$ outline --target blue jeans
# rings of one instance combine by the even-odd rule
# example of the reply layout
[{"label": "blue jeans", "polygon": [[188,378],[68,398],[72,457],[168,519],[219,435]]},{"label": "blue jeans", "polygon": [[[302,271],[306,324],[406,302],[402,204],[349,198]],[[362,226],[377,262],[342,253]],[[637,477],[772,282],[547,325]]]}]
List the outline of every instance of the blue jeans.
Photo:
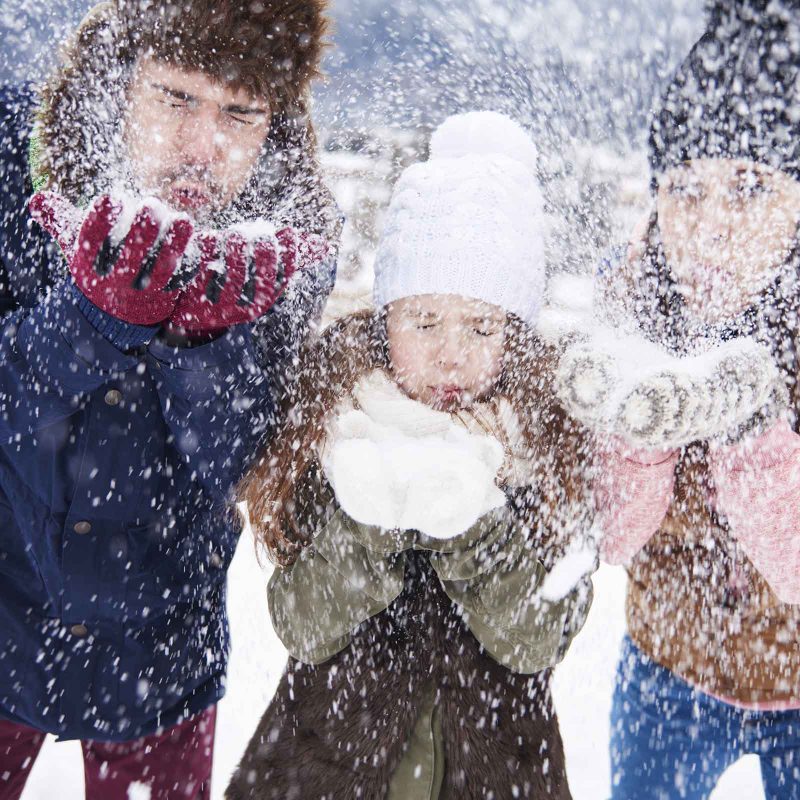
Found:
[{"label": "blue jeans", "polygon": [[704,800],[709,797],[722,773],[744,754],[759,755],[766,800],[800,800],[800,711],[765,712],[744,710],[714,698],[696,689],[647,657],[626,636],[618,669],[611,715],[611,746],[612,800]]}]

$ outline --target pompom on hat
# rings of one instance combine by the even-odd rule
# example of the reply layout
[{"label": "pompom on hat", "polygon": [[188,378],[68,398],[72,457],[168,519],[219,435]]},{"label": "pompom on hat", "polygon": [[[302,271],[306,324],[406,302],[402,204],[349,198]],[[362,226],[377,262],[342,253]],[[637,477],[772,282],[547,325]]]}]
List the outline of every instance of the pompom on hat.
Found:
[{"label": "pompom on hat", "polygon": [[522,127],[504,115],[493,112],[471,112],[450,117],[432,135],[430,160],[409,167],[397,182],[387,214],[387,220],[375,259],[374,302],[380,308],[398,299],[426,294],[456,294],[493,304],[533,325],[541,308],[545,284],[545,237],[544,202],[536,171],[537,149]]}]

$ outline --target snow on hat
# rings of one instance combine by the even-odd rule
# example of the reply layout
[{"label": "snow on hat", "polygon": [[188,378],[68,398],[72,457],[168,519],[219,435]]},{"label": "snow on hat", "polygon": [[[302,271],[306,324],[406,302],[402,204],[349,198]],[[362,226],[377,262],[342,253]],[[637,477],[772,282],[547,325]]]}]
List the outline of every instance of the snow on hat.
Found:
[{"label": "snow on hat", "polygon": [[374,303],[378,308],[401,298],[425,294],[456,294],[494,304],[532,324],[537,320],[545,285],[544,204],[536,173],[537,149],[524,130],[509,118],[494,112],[472,112],[450,117],[433,134],[429,161],[408,167],[395,187],[375,261]]},{"label": "snow on hat", "polygon": [[698,40],[664,92],[652,122],[650,134],[650,160],[655,184],[661,174],[680,163],[695,158],[741,158],[770,165],[800,180],[800,25],[798,0],[714,0],[708,4],[709,22],[704,35]]}]

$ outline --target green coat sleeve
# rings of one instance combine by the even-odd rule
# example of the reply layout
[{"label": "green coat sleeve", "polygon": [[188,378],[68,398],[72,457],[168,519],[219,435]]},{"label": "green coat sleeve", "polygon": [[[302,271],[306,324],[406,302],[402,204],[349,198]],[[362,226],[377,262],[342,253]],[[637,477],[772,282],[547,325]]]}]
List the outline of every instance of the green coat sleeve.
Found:
[{"label": "green coat sleeve", "polygon": [[323,662],[348,645],[351,631],[363,621],[385,609],[403,590],[403,561],[393,549],[396,536],[362,525],[349,518],[343,511],[337,510],[290,569],[275,569],[268,586],[269,608],[274,630],[292,656],[301,661],[314,664]]},{"label": "green coat sleeve", "polygon": [[542,598],[541,590],[547,571],[535,554],[522,528],[511,520],[511,515],[502,511],[484,519],[483,534],[467,548],[455,552],[431,554],[431,561],[448,596],[463,609],[465,621],[478,640],[498,662],[517,672],[529,674],[554,666],[562,659],[572,639],[582,627],[592,599],[592,581],[587,577],[567,596],[554,603]]},{"label": "green coat sleeve", "polygon": [[435,540],[413,531],[390,531],[358,523],[337,508],[291,568],[274,572],[268,587],[270,612],[274,629],[292,656],[307,663],[322,663],[349,644],[351,632],[364,621],[386,609],[403,590],[405,549],[425,549],[447,595],[463,609],[465,620],[475,636],[497,661],[520,673],[533,673],[556,664],[563,656],[572,637],[580,630],[591,600],[591,583],[588,579],[565,598],[552,604],[542,599],[540,589],[547,570],[536,557],[524,530],[513,522],[513,515],[503,508],[489,513],[464,534],[449,540]]}]

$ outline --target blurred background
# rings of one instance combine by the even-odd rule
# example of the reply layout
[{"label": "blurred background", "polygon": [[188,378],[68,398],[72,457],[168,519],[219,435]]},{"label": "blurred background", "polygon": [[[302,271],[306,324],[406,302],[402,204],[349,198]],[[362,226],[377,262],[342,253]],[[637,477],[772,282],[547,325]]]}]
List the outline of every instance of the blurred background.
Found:
[{"label": "blurred background", "polygon": [[[431,129],[453,112],[476,109],[502,110],[528,127],[540,151],[540,168],[551,224],[548,258],[550,272],[590,272],[608,246],[623,240],[649,204],[646,146],[648,112],[659,90],[703,28],[703,3],[693,0],[332,0],[333,45],[326,58],[327,81],[316,88],[314,112],[329,182],[347,218],[336,290],[326,311],[329,319],[369,303],[372,255],[393,183],[404,166],[426,156]],[[556,674],[556,699],[567,752],[570,781],[575,800],[601,800],[609,795],[608,714],[619,644],[624,628],[625,575],[621,568],[602,567],[595,577],[596,599],[588,622]],[[228,695],[220,706],[213,798],[221,798],[226,781],[277,684],[286,655],[271,629],[266,611],[266,572],[256,563],[251,537],[244,535],[229,575],[229,597],[233,642]],[[0,80],[39,80],[54,61],[60,44],[92,4],[85,0],[0,0]],[[23,800],[77,800],[83,796],[78,745],[47,743]],[[762,795],[756,758],[747,756],[724,776],[712,800],[757,800]]]}]

